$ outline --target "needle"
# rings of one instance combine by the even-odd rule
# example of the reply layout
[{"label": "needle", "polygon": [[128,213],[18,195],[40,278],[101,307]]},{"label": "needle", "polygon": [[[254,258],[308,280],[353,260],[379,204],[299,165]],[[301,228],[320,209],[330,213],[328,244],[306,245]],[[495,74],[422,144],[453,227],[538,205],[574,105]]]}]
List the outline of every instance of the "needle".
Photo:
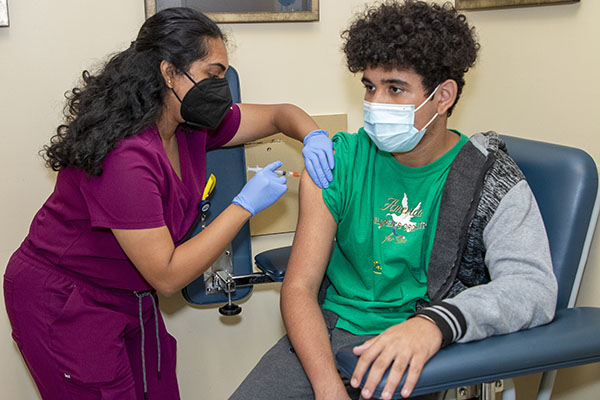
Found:
[{"label": "needle", "polygon": [[[301,175],[300,173],[292,171],[284,171],[276,170],[275,173],[279,175],[285,176],[300,177]],[[248,171],[254,172],[256,173],[263,169],[263,168],[257,166],[255,167],[248,167]]]}]

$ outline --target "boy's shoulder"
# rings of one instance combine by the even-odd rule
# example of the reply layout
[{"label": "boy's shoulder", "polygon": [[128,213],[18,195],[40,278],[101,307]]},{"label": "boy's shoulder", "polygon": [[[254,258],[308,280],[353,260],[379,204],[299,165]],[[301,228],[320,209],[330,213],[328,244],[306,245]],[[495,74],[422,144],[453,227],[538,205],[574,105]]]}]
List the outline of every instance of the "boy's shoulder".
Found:
[{"label": "boy's shoulder", "polygon": [[365,150],[370,148],[373,144],[366,133],[362,127],[356,133],[352,133],[340,131],[335,134],[332,139],[334,146],[335,151],[343,151],[351,154],[356,152],[360,150]]}]

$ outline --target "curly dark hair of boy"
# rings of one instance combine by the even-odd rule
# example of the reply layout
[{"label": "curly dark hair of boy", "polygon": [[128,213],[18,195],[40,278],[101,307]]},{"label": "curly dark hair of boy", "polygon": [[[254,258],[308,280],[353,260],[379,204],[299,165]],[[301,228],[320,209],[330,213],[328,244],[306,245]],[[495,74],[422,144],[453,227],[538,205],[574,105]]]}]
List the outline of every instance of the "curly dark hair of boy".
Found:
[{"label": "curly dark hair of boy", "polygon": [[102,175],[102,162],[119,140],[136,134],[156,121],[162,111],[164,98],[167,88],[160,71],[161,60],[169,61],[180,71],[187,71],[193,62],[208,55],[207,38],[225,38],[216,24],[203,14],[188,8],[170,8],[159,12],[144,22],[136,39],[129,48],[111,57],[97,74],[83,71],[81,87],[77,87],[66,93],[67,103],[64,110],[65,120],[57,129],[55,134],[41,152],[48,166],[57,172],[69,166],[83,169],[90,176]]},{"label": "curly dark hair of boy", "polygon": [[[469,26],[464,15],[458,13],[452,4],[447,2],[442,5],[413,0],[407,0],[401,3],[392,0],[366,9],[364,14],[359,15],[341,36],[344,41],[343,49],[345,53],[349,70],[354,73],[377,67],[412,70],[422,77],[422,84],[430,94],[437,85],[448,79],[454,79],[458,85],[457,102],[464,85],[464,75],[475,62],[479,46],[476,40],[474,29]],[[453,107],[448,110],[448,116],[452,111]]]}]

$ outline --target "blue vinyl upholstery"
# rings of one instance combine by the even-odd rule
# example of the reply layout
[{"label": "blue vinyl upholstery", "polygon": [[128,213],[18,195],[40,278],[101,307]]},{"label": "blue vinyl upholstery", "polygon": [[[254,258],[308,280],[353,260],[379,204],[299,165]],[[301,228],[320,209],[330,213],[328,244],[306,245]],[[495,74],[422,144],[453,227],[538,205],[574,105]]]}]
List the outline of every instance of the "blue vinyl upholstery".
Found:
[{"label": "blue vinyl upholstery", "polygon": [[554,269],[559,284],[558,309],[567,307],[586,237],[587,231],[597,194],[598,174],[595,163],[588,154],[578,149],[514,137],[503,136],[510,154],[524,173],[540,207],[549,239]]},{"label": "blue vinyl upholstery", "polygon": [[278,248],[266,251],[256,255],[255,260],[257,267],[274,281],[277,282],[282,282],[284,278],[291,249],[291,245],[286,247]]},{"label": "blue vinyl upholstery", "polygon": [[[541,327],[464,344],[453,344],[437,353],[425,366],[413,395],[417,395],[532,373],[552,370],[600,361],[600,308],[579,307],[571,308],[573,301],[571,297],[572,289],[579,284],[576,278],[579,267],[584,265],[587,254],[586,242],[593,231],[589,226],[595,226],[597,215],[598,172],[595,164],[588,154],[578,149],[519,138],[504,136],[509,152],[523,171],[536,197],[547,229],[555,272],[559,283],[559,295],[556,315],[554,321]],[[346,377],[351,376],[357,361],[350,346],[337,352],[336,361],[341,374]],[[380,397],[387,378],[386,374],[374,393],[374,397]],[[394,398],[402,398],[397,390]]]},{"label": "blue vinyl upholstery", "polygon": [[[207,153],[207,178],[212,172],[216,178],[216,185],[210,198],[211,207],[208,213],[206,223],[208,224],[226,208],[246,183],[246,166],[244,148],[243,145],[212,150]],[[252,273],[250,233],[248,222],[240,231],[232,242],[233,260],[233,267],[236,274],[241,275]],[[203,277],[201,276],[182,290],[185,299],[189,302],[195,304],[208,304],[223,303],[228,301],[227,296],[222,293],[206,294]],[[224,76],[228,81],[232,97],[234,103],[241,103],[241,93],[238,73],[231,65]],[[237,289],[231,300],[239,300],[249,295],[253,287],[245,287]],[[198,225],[192,235],[196,234],[202,229]]]}]

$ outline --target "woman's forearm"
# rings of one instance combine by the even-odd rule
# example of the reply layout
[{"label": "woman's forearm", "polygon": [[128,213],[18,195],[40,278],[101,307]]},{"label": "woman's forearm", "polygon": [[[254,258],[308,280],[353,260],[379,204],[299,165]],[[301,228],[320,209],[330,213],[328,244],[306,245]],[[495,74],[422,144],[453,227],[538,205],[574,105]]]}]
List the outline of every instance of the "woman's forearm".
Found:
[{"label": "woman's forearm", "polygon": [[302,142],[305,136],[312,131],[319,128],[314,120],[305,112],[297,106],[290,104],[282,104],[277,106],[279,107],[279,112],[275,113],[273,122],[279,131],[290,137],[298,140]]},{"label": "woman's forearm", "polygon": [[300,108],[291,104],[276,104],[270,105],[248,104],[238,104],[241,112],[241,118],[240,125],[236,134],[226,146],[232,146],[246,143],[263,138],[276,133],[281,132],[287,136],[297,140],[302,141],[307,134],[314,130],[318,129],[316,122],[305,112]]},{"label": "woman's forearm", "polygon": [[176,248],[167,226],[155,228],[134,230],[120,229],[112,229],[113,233],[130,260],[150,285],[163,295],[169,296],[184,287],[206,271],[222,253],[228,245],[251,216],[250,212],[235,204],[231,204],[209,225],[198,234]]}]

